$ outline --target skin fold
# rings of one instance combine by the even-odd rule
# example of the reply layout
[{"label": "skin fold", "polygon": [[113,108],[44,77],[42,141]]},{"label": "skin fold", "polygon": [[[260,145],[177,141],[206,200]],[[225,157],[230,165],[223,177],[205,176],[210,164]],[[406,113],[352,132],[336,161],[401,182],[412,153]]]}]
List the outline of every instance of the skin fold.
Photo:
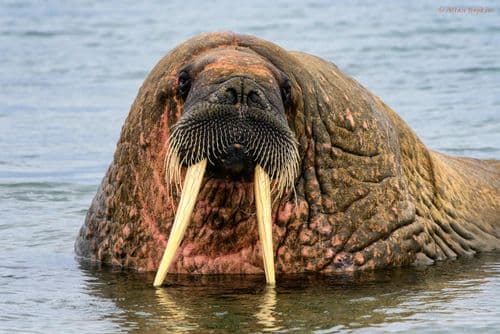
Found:
[{"label": "skin fold", "polygon": [[[250,36],[227,33],[213,33],[198,36],[176,47],[158,63],[145,80],[125,122],[112,162],[95,196],[75,244],[76,254],[92,261],[150,271],[156,270],[165,248],[181,193],[165,180],[170,136],[174,125],[178,122],[189,105],[179,94],[179,72],[188,65],[197,68],[191,91],[201,99],[208,86],[203,84],[236,76],[246,76],[265,90],[273,110],[281,110],[283,116],[273,116],[287,126],[296,139],[300,163],[293,181],[294,189],[288,188],[272,202],[272,230],[276,270],[280,273],[353,271],[419,263],[430,264],[437,260],[496,250],[500,247],[500,162],[448,156],[428,149],[400,117],[381,100],[329,62],[304,53],[287,51],[272,43]],[[257,227],[252,179],[228,180],[213,177],[206,173],[189,225],[169,272],[198,274],[221,273],[263,273],[262,256]],[[291,88],[290,104],[277,101],[284,74]]]}]

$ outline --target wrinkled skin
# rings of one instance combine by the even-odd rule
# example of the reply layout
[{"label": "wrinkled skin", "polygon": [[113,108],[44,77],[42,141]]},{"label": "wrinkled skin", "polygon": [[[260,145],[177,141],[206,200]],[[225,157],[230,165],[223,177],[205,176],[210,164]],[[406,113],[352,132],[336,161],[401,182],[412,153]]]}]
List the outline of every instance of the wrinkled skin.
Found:
[{"label": "wrinkled skin", "polygon": [[[95,261],[147,271],[156,270],[166,245],[179,197],[176,191],[170,192],[165,181],[165,160],[171,128],[184,113],[184,100],[178,96],[178,72],[184,65],[209,57],[213,69],[209,77],[226,77],[236,72],[251,73],[259,83],[270,78],[270,71],[260,71],[266,63],[288,76],[292,89],[291,105],[285,109],[288,125],[297,138],[301,162],[299,175],[295,181],[296,196],[291,190],[279,198],[273,206],[273,240],[277,273],[351,271],[423,263],[429,264],[437,260],[495,250],[500,247],[500,165],[498,161],[451,157],[427,149],[407,125],[382,101],[330,63],[307,54],[287,51],[273,44],[254,37],[225,33],[199,35],[177,47],[160,61],[145,80],[127,118],[111,165],[92,203],[75,245],[77,254]],[[227,181],[207,176],[204,181],[187,231],[170,271],[181,273],[263,273],[262,261],[255,218],[255,205],[251,181]],[[238,65],[224,66],[227,59],[236,55]]]}]

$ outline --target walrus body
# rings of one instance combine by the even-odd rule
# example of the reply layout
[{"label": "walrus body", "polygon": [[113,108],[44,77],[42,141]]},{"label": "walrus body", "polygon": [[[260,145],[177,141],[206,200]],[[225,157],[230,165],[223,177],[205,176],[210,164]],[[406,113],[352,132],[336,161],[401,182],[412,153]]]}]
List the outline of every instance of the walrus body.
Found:
[{"label": "walrus body", "polygon": [[[172,150],[172,129],[194,112],[194,98],[233,104],[238,112],[244,115],[209,135],[217,137],[232,122],[247,127],[245,131],[234,130],[232,147],[241,148],[239,141],[259,137],[248,121],[252,115],[256,122],[270,114],[268,124],[275,122],[283,136],[254,146],[266,149],[272,141],[278,146],[264,156],[270,155],[288,140],[291,146],[282,154],[284,163],[290,160],[286,154],[298,154],[297,173],[288,172],[286,180],[293,187],[282,187],[275,197],[272,213],[272,234],[277,272],[285,273],[349,271],[423,263],[500,248],[500,162],[447,156],[427,149],[407,125],[383,102],[331,63],[307,54],[287,51],[273,44],[253,37],[227,33],[199,35],[175,48],[156,65],[143,84],[127,118],[111,165],[92,203],[75,244],[77,254],[96,261],[148,271],[157,269],[171,229],[180,194],[168,181],[168,157]],[[263,273],[262,258],[256,219],[252,177],[231,178],[213,174],[224,164],[211,161],[213,171],[205,176],[183,241],[170,268],[170,272],[199,274],[208,273]],[[245,173],[246,167],[260,163],[272,178],[278,178],[283,167],[274,170],[250,153],[245,159],[233,153],[231,157],[243,163],[230,164],[225,173]],[[185,167],[198,159],[196,155],[185,153],[177,178],[182,179]],[[179,75],[186,67],[197,68],[189,79],[192,83],[189,92],[184,91],[187,80]],[[226,83],[234,88],[234,78],[240,78],[242,96],[231,90],[221,90]],[[288,90],[279,102],[280,75],[285,77]],[[209,160],[227,160],[204,153]],[[210,115],[217,115],[220,109],[210,109]],[[190,150],[195,141],[180,151]],[[233,92],[226,96],[219,92]]]}]

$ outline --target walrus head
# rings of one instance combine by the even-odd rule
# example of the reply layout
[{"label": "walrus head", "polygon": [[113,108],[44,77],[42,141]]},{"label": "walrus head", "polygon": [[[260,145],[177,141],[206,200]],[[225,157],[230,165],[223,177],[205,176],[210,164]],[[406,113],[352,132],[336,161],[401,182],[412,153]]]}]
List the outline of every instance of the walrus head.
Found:
[{"label": "walrus head", "polygon": [[278,273],[314,272],[331,273],[405,265],[416,262],[431,263],[436,260],[498,248],[500,200],[497,163],[447,157],[427,149],[408,126],[382,101],[331,63],[304,53],[288,51],[274,44],[254,37],[229,33],[216,33],[197,36],[176,47],[159,62],[144,81],[123,128],[113,161],[95,196],[75,245],[77,254],[92,260],[148,271],[158,270],[155,285],[160,285],[166,272],[196,274],[229,273],[252,274],[265,272],[268,282],[274,281],[274,267]]},{"label": "walrus head", "polygon": [[185,187],[171,233],[154,284],[160,286],[173,259],[189,222],[208,161],[208,178],[222,179],[222,183],[250,179],[254,175],[257,216],[267,281],[274,285],[274,259],[272,242],[271,201],[270,179],[274,181],[278,199],[285,190],[292,188],[298,173],[299,159],[297,141],[287,123],[285,108],[291,103],[291,84],[287,76],[251,50],[238,48],[234,50],[223,49],[207,53],[186,65],[179,71],[177,95],[185,101],[183,114],[172,129],[166,161],[166,183],[180,185],[181,168],[186,167]]},{"label": "walrus head", "polygon": [[207,173],[209,177],[236,180],[250,180],[257,164],[275,181],[278,195],[293,187],[299,168],[298,143],[293,132],[288,125],[285,110],[291,104],[291,84],[287,75],[249,49],[240,48],[235,50],[218,50],[207,53],[179,69],[177,94],[184,102],[184,111],[178,122],[172,128],[167,159],[167,184],[180,184],[180,168],[193,165],[205,159],[208,160]]}]

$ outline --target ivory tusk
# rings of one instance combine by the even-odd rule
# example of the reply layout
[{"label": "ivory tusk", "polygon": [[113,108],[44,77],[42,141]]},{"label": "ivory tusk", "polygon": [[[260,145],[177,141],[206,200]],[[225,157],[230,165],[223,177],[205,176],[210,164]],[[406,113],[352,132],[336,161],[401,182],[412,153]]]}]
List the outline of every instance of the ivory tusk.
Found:
[{"label": "ivory tusk", "polygon": [[157,287],[162,285],[168,271],[169,267],[180,244],[184,235],[186,229],[189,224],[190,220],[198,194],[200,190],[202,180],[206,169],[207,159],[204,159],[198,163],[187,168],[187,170],[183,188],[179,205],[165,250],[155,277],[153,285]]},{"label": "ivory tusk", "polygon": [[275,285],[275,275],[274,260],[272,236],[271,202],[270,183],[270,179],[267,173],[263,170],[261,166],[257,165],[255,169],[254,181],[256,209],[259,235],[262,247],[264,266],[267,284],[271,285]]}]

